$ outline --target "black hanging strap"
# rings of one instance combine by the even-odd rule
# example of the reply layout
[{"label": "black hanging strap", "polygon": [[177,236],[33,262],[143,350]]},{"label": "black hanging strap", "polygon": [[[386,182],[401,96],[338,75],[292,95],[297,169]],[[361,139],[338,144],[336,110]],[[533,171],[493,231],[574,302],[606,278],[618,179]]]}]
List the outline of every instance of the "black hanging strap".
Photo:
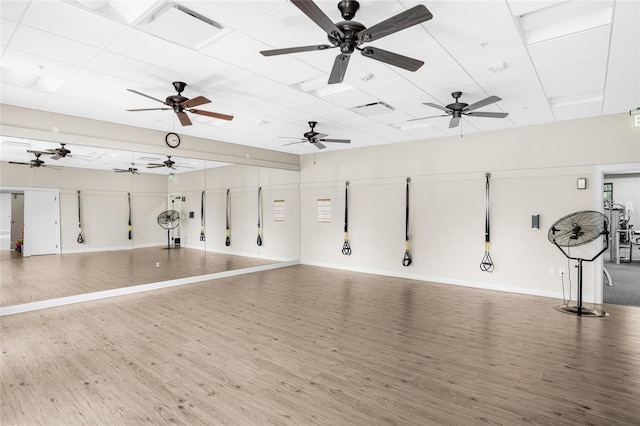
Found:
[{"label": "black hanging strap", "polygon": [[412,262],[412,260],[409,249],[409,189],[409,184],[412,178],[407,178],[406,189],[406,213],[405,220],[406,218],[405,225],[405,253],[402,262],[402,266],[408,267]]},{"label": "black hanging strap", "polygon": [[262,212],[262,206],[261,193],[262,189],[260,186],[258,189],[258,194],[257,198],[258,204],[258,219],[257,228],[258,226],[257,235],[257,244],[258,246],[262,246],[261,224]]},{"label": "black hanging strap", "polygon": [[78,233],[77,242],[80,244],[84,243],[84,238],[82,234],[81,215],[81,202],[80,197],[81,191],[79,190],[77,191],[78,203]]},{"label": "black hanging strap", "polygon": [[226,233],[225,246],[229,246],[231,245],[230,234],[230,189],[227,189],[226,196]]},{"label": "black hanging strap", "polygon": [[485,227],[485,253],[480,265],[480,268],[482,271],[491,273],[494,269],[494,265],[490,255],[490,221],[489,204],[490,200],[489,195],[489,190],[490,186],[489,181],[492,173],[485,173],[486,183],[486,204]]},{"label": "black hanging strap", "polygon": [[127,193],[128,197],[129,219],[128,217],[128,239],[131,240],[132,238],[132,227],[131,202],[130,193]]},{"label": "black hanging strap", "polygon": [[352,252],[348,239],[348,193],[349,183],[347,180],[345,188],[345,208],[344,231],[344,242],[342,250],[342,255],[350,255]]},{"label": "black hanging strap", "polygon": [[200,241],[204,241],[206,240],[205,233],[205,220],[204,211],[205,195],[205,191],[202,191],[201,196],[201,224]]}]

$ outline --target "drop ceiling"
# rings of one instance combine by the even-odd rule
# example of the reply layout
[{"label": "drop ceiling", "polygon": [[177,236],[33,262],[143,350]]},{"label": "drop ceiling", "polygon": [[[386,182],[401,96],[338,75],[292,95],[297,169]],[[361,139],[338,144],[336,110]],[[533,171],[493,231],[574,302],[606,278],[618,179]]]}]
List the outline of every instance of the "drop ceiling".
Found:
[{"label": "drop ceiling", "polygon": [[[307,121],[318,121],[316,129],[332,138],[351,139],[351,144],[327,144],[330,151],[473,133],[625,112],[640,107],[640,2],[634,0],[557,2],[551,1],[362,1],[354,20],[370,26],[418,4],[424,4],[433,15],[433,19],[369,44],[426,62],[414,73],[354,53],[342,84],[327,85],[336,49],[267,57],[258,53],[262,50],[327,43],[326,33],[289,1],[117,1],[94,0],[5,1],[0,2],[2,51],[0,103],[240,144],[297,154],[313,153],[314,147],[307,143],[282,146],[309,130]],[[190,114],[193,126],[182,126],[172,111],[128,112],[124,110],[163,106],[127,90],[133,89],[160,100],[175,94],[172,81],[186,81],[185,97],[205,96],[213,102],[197,108],[235,116],[231,122]],[[463,93],[461,100],[470,104],[494,94],[503,99],[481,110],[510,113],[506,119],[464,117],[461,126],[450,130],[448,117],[424,118],[441,113],[423,103],[450,104],[455,90]],[[336,1],[315,2],[333,22],[342,21]],[[178,5],[209,21],[212,25],[195,25],[174,6]],[[357,106],[380,102],[390,106],[375,114],[361,114]]]}]

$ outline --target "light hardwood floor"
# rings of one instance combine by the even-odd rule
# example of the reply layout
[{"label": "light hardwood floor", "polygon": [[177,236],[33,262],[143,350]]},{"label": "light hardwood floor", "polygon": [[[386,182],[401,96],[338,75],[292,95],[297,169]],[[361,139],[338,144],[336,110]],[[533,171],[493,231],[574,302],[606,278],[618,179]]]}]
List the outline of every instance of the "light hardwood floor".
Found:
[{"label": "light hardwood floor", "polygon": [[297,266],[1,318],[1,425],[135,425],[139,424],[230,425],[534,425],[638,425],[640,418],[640,308],[605,305],[609,318],[580,318],[553,310],[556,300],[312,267]]},{"label": "light hardwood floor", "polygon": [[271,260],[208,252],[186,248],[167,250],[160,247],[151,247],[128,250],[23,257],[16,251],[0,251],[0,306],[7,306],[117,288],[213,273],[275,263]]}]

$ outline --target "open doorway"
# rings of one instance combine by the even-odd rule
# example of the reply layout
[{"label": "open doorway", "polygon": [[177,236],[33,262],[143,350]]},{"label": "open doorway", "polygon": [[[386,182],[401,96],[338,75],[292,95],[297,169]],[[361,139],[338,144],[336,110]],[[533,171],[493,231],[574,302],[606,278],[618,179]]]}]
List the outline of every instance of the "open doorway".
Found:
[{"label": "open doorway", "polygon": [[602,191],[603,212],[609,217],[610,226],[609,247],[602,260],[603,274],[603,302],[608,303],[640,307],[640,169],[623,171],[609,170],[603,174]]}]

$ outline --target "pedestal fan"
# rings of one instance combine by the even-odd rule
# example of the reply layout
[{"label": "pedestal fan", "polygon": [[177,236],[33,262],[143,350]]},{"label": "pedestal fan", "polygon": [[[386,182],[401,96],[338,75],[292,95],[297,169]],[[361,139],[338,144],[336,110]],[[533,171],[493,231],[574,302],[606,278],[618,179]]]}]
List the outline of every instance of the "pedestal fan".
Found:
[{"label": "pedestal fan", "polygon": [[168,210],[159,214],[157,218],[157,222],[162,228],[167,230],[167,249],[171,249],[170,240],[171,242],[170,234],[173,229],[177,228],[180,224],[180,213],[175,210]]},{"label": "pedestal fan", "polygon": [[[554,306],[554,308],[562,312],[573,314],[598,317],[607,316],[605,312],[590,308],[586,308],[582,306],[582,275],[584,261],[590,262],[594,260],[608,249],[608,217],[601,213],[596,211],[578,211],[561,218],[552,225],[548,232],[548,238],[568,259],[577,261],[578,275],[578,289],[577,304],[573,306],[568,305],[568,303]],[[603,237],[604,247],[596,254],[591,258],[584,258],[572,257],[570,253],[571,248],[587,244],[597,239],[601,234]]]}]

